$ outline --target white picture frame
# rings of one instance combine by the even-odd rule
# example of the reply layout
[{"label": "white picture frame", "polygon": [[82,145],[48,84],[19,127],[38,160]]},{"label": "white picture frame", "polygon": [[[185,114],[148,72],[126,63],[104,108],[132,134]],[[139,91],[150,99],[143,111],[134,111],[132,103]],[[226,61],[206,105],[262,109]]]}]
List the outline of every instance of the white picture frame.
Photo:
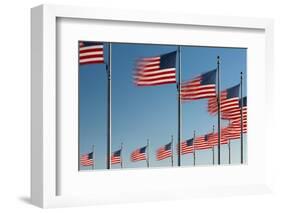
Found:
[{"label": "white picture frame", "polygon": [[[262,41],[264,46],[263,66],[257,82],[263,82],[261,105],[257,112],[264,113],[262,118],[264,121],[266,142],[264,146],[268,148],[268,144],[274,136],[272,125],[273,105],[274,97],[269,93],[275,87],[272,83],[274,78],[273,67],[273,21],[269,19],[207,16],[180,14],[165,14],[142,11],[128,11],[66,6],[42,5],[31,9],[31,16],[32,29],[31,33],[32,47],[32,113],[31,174],[31,197],[32,203],[43,208],[63,206],[88,205],[102,203],[108,203],[149,200],[187,198],[197,196],[208,196],[234,194],[246,194],[270,192],[270,177],[271,179],[269,155],[263,156],[264,163],[259,169],[254,163],[246,166],[198,168],[194,171],[190,168],[173,168],[141,170],[115,171],[106,176],[106,171],[97,173],[97,180],[101,182],[115,179],[127,181],[129,186],[120,188],[110,183],[108,188],[97,188],[96,194],[59,194],[60,168],[58,164],[59,155],[57,143],[58,134],[57,129],[57,113],[58,101],[57,88],[60,83],[57,78],[57,36],[58,22],[59,18],[83,20],[116,21],[116,27],[126,22],[137,23],[151,23],[161,25],[167,28],[177,26],[195,26],[203,28],[222,29],[229,31],[236,30],[256,30],[263,33]],[[177,181],[176,177],[180,177],[179,182],[183,182],[188,175],[195,179],[215,170],[213,177],[218,177],[226,173],[233,174],[237,173],[244,174],[252,173],[256,175],[264,173],[262,177],[258,178],[250,185],[250,178],[242,178],[232,184],[222,182],[215,185],[200,185],[200,181],[193,182],[193,187],[185,188],[182,184],[178,185],[169,184],[166,190],[162,191],[160,186],[169,178],[173,182]],[[165,176],[167,178],[154,185],[148,185],[152,192],[146,194],[142,192],[136,196],[131,195],[134,190],[127,180],[134,178],[141,180],[148,176],[154,181]],[[260,127],[251,123],[251,118],[256,112],[249,110],[249,128],[258,131]],[[255,95],[255,91],[251,90],[251,84],[255,88],[254,84],[249,78],[249,92]],[[168,173],[173,170],[174,176]],[[114,191],[118,193],[110,193],[110,190]],[[81,180],[88,179],[83,176]],[[249,105],[254,104],[254,99]],[[70,175],[69,180],[74,180]],[[252,154],[257,155],[258,151]]]}]

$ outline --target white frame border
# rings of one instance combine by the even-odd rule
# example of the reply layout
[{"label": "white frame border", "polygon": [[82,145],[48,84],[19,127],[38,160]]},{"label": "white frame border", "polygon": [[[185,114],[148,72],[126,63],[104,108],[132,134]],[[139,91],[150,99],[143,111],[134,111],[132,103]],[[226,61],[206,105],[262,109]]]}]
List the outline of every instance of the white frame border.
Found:
[{"label": "white frame border", "polygon": [[[266,42],[266,79],[267,107],[266,134],[270,137],[272,131],[269,126],[272,125],[273,115],[274,95],[269,91],[274,91],[273,52],[273,20],[269,19],[230,17],[204,16],[198,15],[174,14],[156,13],[144,11],[129,11],[97,8],[65,6],[43,5],[31,9],[31,55],[32,59],[31,66],[31,95],[32,99],[31,104],[31,202],[36,205],[44,208],[49,207],[84,205],[95,204],[96,202],[89,197],[75,197],[56,196],[56,90],[56,19],[61,17],[66,18],[75,18],[105,20],[144,22],[167,24],[174,24],[203,26],[237,28],[260,29],[265,30]],[[197,196],[201,194],[204,196],[213,195],[222,190],[224,196],[228,190],[230,194],[244,194],[247,192],[268,191],[271,185],[272,176],[270,170],[267,172],[268,180],[266,185],[259,187],[235,187],[232,189],[225,189],[226,187],[218,189],[211,189],[210,192],[199,190],[195,193],[191,191],[189,196]],[[270,160],[268,160],[267,165],[270,169]]]}]

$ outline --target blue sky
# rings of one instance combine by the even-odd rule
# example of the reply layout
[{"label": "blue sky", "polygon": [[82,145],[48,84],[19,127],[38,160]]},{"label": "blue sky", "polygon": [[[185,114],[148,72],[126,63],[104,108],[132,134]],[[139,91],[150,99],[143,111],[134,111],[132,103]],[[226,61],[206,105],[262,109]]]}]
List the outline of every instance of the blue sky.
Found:
[{"label": "blue sky", "polygon": [[[146,167],[146,162],[130,162],[130,153],[137,148],[144,146],[150,139],[150,163],[151,167],[171,166],[171,159],[166,159],[162,161],[156,161],[155,149],[170,142],[172,134],[174,138],[174,147],[176,146],[177,130],[177,92],[175,83],[158,86],[144,87],[138,87],[133,84],[134,67],[137,59],[143,57],[156,56],[176,50],[177,46],[171,45],[132,44],[112,43],[112,151],[118,150],[123,142],[123,153],[124,167],[130,168],[141,167]],[[104,63],[94,65],[79,65],[79,138],[80,154],[91,152],[93,143],[95,146],[96,169],[106,169],[106,158],[107,82],[107,76]],[[221,59],[221,86],[222,90],[240,83],[240,72],[244,72],[244,97],[246,93],[246,70],[247,50],[240,48],[227,48],[182,46],[182,59],[181,72],[183,81],[188,80],[216,67],[216,59],[219,55]],[[211,132],[214,124],[217,132],[217,117],[207,114],[207,99],[185,102],[182,109],[182,131],[183,139],[192,138],[194,129],[198,136]],[[196,165],[207,165],[212,164],[212,151],[208,150],[196,151]],[[232,140],[231,147],[232,164],[238,164],[240,159],[240,140]],[[228,145],[223,145],[221,150],[222,164],[228,164]],[[193,155],[182,155],[182,166],[193,166]],[[105,58],[108,58],[108,44],[105,42]],[[217,151],[215,147],[215,159],[217,162]],[[120,165],[113,165],[112,168],[120,168]],[[222,126],[227,125],[227,121],[223,121]],[[91,169],[91,167],[81,167],[81,169]],[[245,147],[248,144],[245,136]],[[175,154],[174,160],[175,164],[177,157]],[[245,148],[245,157],[248,149]],[[177,72],[179,71],[177,64]]]}]

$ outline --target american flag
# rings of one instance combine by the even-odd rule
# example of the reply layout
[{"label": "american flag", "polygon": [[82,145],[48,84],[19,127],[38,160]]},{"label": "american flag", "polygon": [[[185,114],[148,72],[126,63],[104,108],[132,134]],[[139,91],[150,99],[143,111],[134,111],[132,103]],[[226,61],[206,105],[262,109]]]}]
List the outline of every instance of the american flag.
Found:
[{"label": "american flag", "polygon": [[103,43],[97,42],[91,42],[83,41],[79,41],[79,63],[82,64],[97,64],[104,63],[104,58]]},{"label": "american flag", "polygon": [[199,136],[195,138],[194,142],[194,146],[195,150],[200,150],[212,148],[212,144],[208,143],[208,137],[210,136],[206,135],[203,135],[205,136]]},{"label": "american flag", "polygon": [[193,153],[193,138],[191,139],[186,140],[181,143],[181,153],[182,155],[186,154]]},{"label": "american flag", "polygon": [[239,107],[226,112],[222,113],[222,118],[224,119],[228,119],[230,122],[228,126],[226,127],[224,132],[225,136],[229,139],[239,139],[241,135],[241,106],[242,108],[242,116],[243,133],[247,133],[247,97],[243,97],[242,102],[240,98],[239,105]]},{"label": "american flag", "polygon": [[164,146],[159,148],[156,152],[156,156],[157,160],[162,160],[172,156],[172,143],[169,143],[165,145]]},{"label": "american flag", "polygon": [[132,152],[131,155],[131,161],[140,161],[145,160],[147,159],[147,155],[146,152],[147,146],[146,146],[144,147],[143,147]]},{"label": "american flag", "polygon": [[140,59],[137,63],[136,70],[134,77],[134,81],[137,86],[152,86],[166,84],[176,83],[176,51],[173,52],[154,57],[149,57]]},{"label": "american flag", "polygon": [[[239,107],[239,94],[240,84],[237,85],[232,87],[221,92],[220,97],[220,111],[223,112],[229,111]],[[217,97],[213,97],[208,99],[208,112],[211,114],[216,114],[218,110],[217,99],[218,99]]]},{"label": "american flag", "polygon": [[[241,126],[240,119],[239,121],[235,121],[230,123],[228,127],[228,131],[234,134],[235,133],[240,134],[241,132]],[[243,133],[247,133],[247,120],[243,120],[242,124],[243,126]]]},{"label": "american flag", "polygon": [[223,137],[226,138],[227,138],[228,142],[230,140],[236,139],[239,139],[241,135],[241,127],[239,123],[239,126],[237,125],[238,126],[234,125],[230,124],[230,125],[224,128],[222,132]]},{"label": "american flag", "polygon": [[236,131],[234,128],[229,125],[225,127],[224,127],[221,132],[222,137],[226,139],[227,139],[227,141],[235,139],[239,139],[240,137],[240,131]]},{"label": "american flag", "polygon": [[181,99],[184,100],[195,100],[199,99],[216,97],[216,76],[217,70],[215,69],[210,71],[209,71],[189,81],[182,83],[181,88]]},{"label": "american flag", "polygon": [[243,97],[242,102],[240,98],[239,103],[239,107],[228,111],[223,113],[222,114],[222,119],[226,119],[232,121],[232,122],[235,121],[240,121],[241,115],[241,106],[242,108],[242,112],[243,120],[247,120],[247,97]]},{"label": "american flag", "polygon": [[218,135],[215,133],[210,133],[205,135],[205,140],[209,145],[213,147],[213,146],[217,144],[218,139]]},{"label": "american flag", "polygon": [[94,164],[93,159],[93,152],[85,154],[84,154],[80,156],[80,164],[83,166],[92,166]]},{"label": "american flag", "polygon": [[121,150],[122,149],[118,150],[112,153],[111,160],[111,164],[117,164],[121,163]]},{"label": "american flag", "polygon": [[[218,132],[214,133],[210,133],[206,135],[205,134],[205,139],[206,141],[211,147],[214,146],[218,145]],[[226,134],[224,134],[225,130],[225,128],[222,128],[221,132],[220,143],[221,144],[227,144],[229,140],[228,139],[226,136]]]}]

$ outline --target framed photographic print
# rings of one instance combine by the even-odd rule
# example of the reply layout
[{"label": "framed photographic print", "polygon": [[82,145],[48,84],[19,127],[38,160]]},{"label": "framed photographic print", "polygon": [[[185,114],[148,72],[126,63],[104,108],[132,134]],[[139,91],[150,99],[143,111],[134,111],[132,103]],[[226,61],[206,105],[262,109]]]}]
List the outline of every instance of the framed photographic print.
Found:
[{"label": "framed photographic print", "polygon": [[[34,204],[43,207],[65,206],[149,200],[172,199],[195,196],[262,193],[270,191],[267,179],[270,175],[264,150],[270,141],[271,110],[265,110],[266,103],[273,104],[273,97],[268,96],[273,85],[268,83],[273,76],[272,59],[272,20],[266,19],[179,15],[128,11],[113,11],[105,13],[101,9],[44,5],[32,9],[32,175],[31,199]],[[253,117],[258,114],[262,122],[254,122]]]}]

